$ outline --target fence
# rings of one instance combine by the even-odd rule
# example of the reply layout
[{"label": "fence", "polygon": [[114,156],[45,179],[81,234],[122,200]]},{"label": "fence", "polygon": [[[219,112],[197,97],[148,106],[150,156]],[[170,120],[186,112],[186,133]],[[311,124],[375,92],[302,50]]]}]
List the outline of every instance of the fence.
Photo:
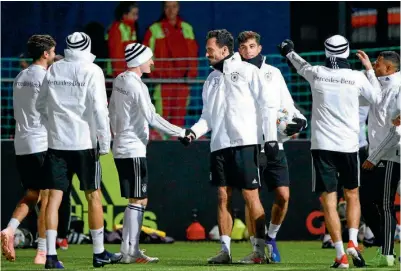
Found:
[{"label": "fence", "polygon": [[[195,123],[198,119],[202,110],[202,85],[207,76],[210,72],[210,67],[206,58],[200,58],[196,59],[158,59],[155,63],[155,69],[151,78],[144,78],[144,82],[148,85],[152,100],[160,114],[168,120],[180,126],[189,126]],[[1,139],[12,139],[14,134],[15,124],[13,116],[13,103],[12,86],[13,80],[17,75],[21,69],[20,64],[21,59],[17,58],[1,58]],[[266,55],[268,63],[280,69],[286,81],[295,103],[302,113],[310,120],[312,100],[309,85],[305,80],[298,75],[294,69],[289,68],[285,60],[279,54]],[[301,54],[308,62],[314,65],[323,64],[325,57],[324,52],[310,52]],[[371,58],[375,58],[380,51],[389,50],[394,50],[399,51],[401,47],[376,48],[363,49]],[[353,69],[363,69],[355,55],[356,50],[352,50],[349,60]],[[185,71],[185,61],[193,63],[198,66],[193,77],[188,77],[189,72]],[[105,70],[105,74],[108,74],[108,67],[110,67],[110,59],[99,59],[94,61]],[[112,80],[111,76],[106,78],[106,88],[109,96],[111,94]],[[307,130],[303,131],[300,138],[309,138],[310,134],[310,125]],[[152,131],[152,139],[166,139],[165,137],[161,137],[154,131]],[[171,69],[170,66],[182,68]]]}]

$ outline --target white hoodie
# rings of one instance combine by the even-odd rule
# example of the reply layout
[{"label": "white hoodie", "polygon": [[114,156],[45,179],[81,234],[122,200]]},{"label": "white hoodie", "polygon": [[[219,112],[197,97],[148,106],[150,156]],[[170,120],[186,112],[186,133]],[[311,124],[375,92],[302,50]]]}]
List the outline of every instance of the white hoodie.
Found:
[{"label": "white hoodie", "polygon": [[100,67],[93,63],[95,56],[85,51],[81,51],[65,49],[65,58],[53,64],[48,70],[41,89],[37,102],[36,108],[41,113],[43,122],[45,122],[48,130],[48,147],[52,149],[63,150],[81,150],[97,148],[97,143],[99,143],[100,153],[104,154],[109,152],[110,146],[110,132],[105,83],[103,72]]},{"label": "white hoodie", "polygon": [[203,105],[202,115],[197,123],[191,128],[198,138],[211,130],[211,152],[226,148],[239,146],[259,144],[263,143],[263,133],[265,136],[265,141],[277,141],[277,112],[279,104],[276,92],[265,89],[264,80],[258,68],[250,63],[243,62],[239,53],[235,53],[234,55],[224,61],[223,72],[216,70],[210,74],[204,84],[202,93]]}]

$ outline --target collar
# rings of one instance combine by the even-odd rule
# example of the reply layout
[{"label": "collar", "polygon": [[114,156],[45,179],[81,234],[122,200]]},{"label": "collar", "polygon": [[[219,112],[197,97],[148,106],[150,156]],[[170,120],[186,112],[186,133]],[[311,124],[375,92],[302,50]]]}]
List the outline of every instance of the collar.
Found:
[{"label": "collar", "polygon": [[86,51],[82,51],[67,49],[64,50],[65,58],[63,58],[67,61],[72,61],[70,62],[78,61],[89,62],[93,63],[96,57],[96,56],[91,53]]},{"label": "collar", "polygon": [[31,64],[29,68],[34,69],[40,69],[46,71],[48,70],[42,66],[38,64]]},{"label": "collar", "polygon": [[217,63],[213,65],[212,64],[212,68],[219,71],[223,73],[226,72],[228,72],[228,68],[229,66],[228,62],[237,61],[242,61],[239,53],[235,53],[229,55]]},{"label": "collar", "polygon": [[253,58],[249,59],[245,59],[241,57],[242,61],[245,61],[246,62],[254,65],[260,69],[262,66],[265,60],[264,56],[263,56],[260,54],[259,54]]},{"label": "collar", "polygon": [[170,24],[168,19],[167,18],[163,18],[161,21],[162,24],[167,24],[168,26],[175,27],[181,27],[182,20],[180,16],[177,16],[176,21],[176,25],[174,26]]},{"label": "collar", "polygon": [[378,77],[378,79],[381,85],[385,87],[392,85],[401,83],[401,73],[399,72],[397,72],[390,75]]},{"label": "collar", "polygon": [[347,59],[345,58],[332,57],[328,57],[325,61],[325,65],[327,68],[334,69],[349,69],[351,68],[349,63]]}]

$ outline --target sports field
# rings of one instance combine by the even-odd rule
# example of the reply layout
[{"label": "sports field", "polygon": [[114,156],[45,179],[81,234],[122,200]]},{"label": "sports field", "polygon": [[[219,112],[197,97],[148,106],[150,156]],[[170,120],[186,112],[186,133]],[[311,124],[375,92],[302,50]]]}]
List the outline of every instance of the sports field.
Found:
[{"label": "sports field", "polygon": [[[160,262],[156,264],[133,264],[127,265],[119,264],[106,266],[101,270],[239,270],[328,270],[334,258],[335,250],[324,250],[320,248],[321,242],[280,242],[279,247],[282,258],[282,263],[278,264],[260,265],[241,265],[237,264],[217,266],[207,265],[206,260],[207,258],[214,255],[219,249],[219,244],[210,242],[196,243],[178,242],[171,245],[142,245],[141,248],[146,249],[146,253],[152,256],[160,258]],[[92,249],[90,245],[71,245],[67,251],[58,251],[59,258],[64,264],[67,270],[92,270]],[[12,263],[6,261],[2,257],[1,270],[43,270],[44,266],[36,266],[32,263],[35,251],[30,249],[20,249],[16,251],[17,257],[16,262]],[[250,247],[249,243],[232,243],[232,249],[233,261],[235,262],[250,252]],[[400,266],[397,260],[396,266],[392,268],[377,268],[369,267],[362,269],[349,269],[354,270],[400,270]],[[372,259],[375,254],[375,248],[369,248],[364,250],[363,254],[366,260]],[[119,250],[119,245],[107,245],[106,247],[109,251],[116,252]],[[397,255],[400,255],[399,243],[396,247]]]}]

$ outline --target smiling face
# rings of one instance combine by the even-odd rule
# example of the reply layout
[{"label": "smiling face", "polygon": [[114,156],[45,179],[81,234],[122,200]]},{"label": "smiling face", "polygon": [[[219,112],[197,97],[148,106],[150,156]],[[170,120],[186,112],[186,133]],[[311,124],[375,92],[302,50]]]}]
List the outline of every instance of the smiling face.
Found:
[{"label": "smiling face", "polygon": [[213,65],[224,59],[225,57],[229,55],[228,48],[227,46],[223,46],[221,47],[217,44],[216,40],[217,41],[215,37],[208,39],[206,45],[206,56],[208,59],[210,64]]},{"label": "smiling face", "polygon": [[239,52],[241,56],[245,59],[251,59],[255,57],[259,54],[261,53],[262,47],[260,44],[258,44],[255,38],[251,38],[240,44],[239,48]]},{"label": "smiling face", "polygon": [[174,20],[177,18],[179,11],[179,5],[177,1],[166,1],[164,5],[164,11],[165,15],[168,20]]}]

